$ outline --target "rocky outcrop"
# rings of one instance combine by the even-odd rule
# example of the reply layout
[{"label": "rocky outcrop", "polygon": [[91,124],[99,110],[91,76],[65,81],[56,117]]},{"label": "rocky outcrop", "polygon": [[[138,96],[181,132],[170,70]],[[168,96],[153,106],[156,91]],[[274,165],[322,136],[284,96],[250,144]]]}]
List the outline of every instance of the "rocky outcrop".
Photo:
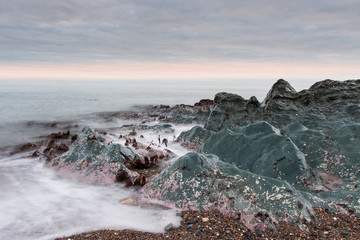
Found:
[{"label": "rocky outcrop", "polygon": [[136,138],[122,137],[126,139],[125,146],[121,144],[115,143],[107,142],[104,136],[98,132],[90,128],[86,127],[81,132],[72,135],[73,142],[67,152],[58,157],[48,159],[48,166],[55,167],[60,171],[64,173],[70,174],[78,179],[93,183],[109,183],[117,181],[126,183],[126,186],[140,185],[142,186],[146,184],[148,175],[144,169],[152,169],[160,159],[164,159],[168,155],[161,151],[137,142]]},{"label": "rocky outcrop", "polygon": [[204,124],[209,116],[210,110],[213,105],[213,100],[207,99],[203,99],[193,105],[180,104],[175,106],[161,105],[151,106],[136,106],[138,111],[134,112],[128,112],[104,113],[103,117],[109,121],[120,118],[123,119],[133,120],[137,120],[141,119],[142,123],[158,121],[164,123],[187,124],[197,123],[198,124]]},{"label": "rocky outcrop", "polygon": [[[261,105],[254,96],[248,100],[232,93],[218,93],[215,97],[213,106],[204,128],[197,126],[179,136],[177,140],[191,149],[198,151],[198,153],[183,157],[171,167],[164,170],[146,190],[147,196],[165,200],[181,208],[218,209],[225,213],[234,214],[241,212],[242,216],[251,216],[247,222],[250,226],[255,226],[256,211],[265,213],[273,219],[285,219],[282,215],[277,215],[276,209],[282,209],[292,219],[300,213],[292,210],[296,201],[301,206],[317,206],[350,214],[360,214],[360,192],[359,188],[360,160],[360,80],[355,80],[342,82],[327,80],[315,84],[307,90],[297,92],[285,80],[279,80],[273,86]],[[247,177],[246,182],[257,198],[252,205],[257,210],[248,215],[244,214],[241,205],[246,209],[248,196],[244,196],[242,192],[234,189],[244,189],[235,179],[246,176],[266,178],[266,187],[259,181],[253,182]],[[282,207],[266,200],[263,195],[269,189],[273,190],[284,183],[293,190],[282,192],[267,192],[278,196],[281,200],[285,195],[287,200]],[[223,182],[231,187],[221,188],[219,182]],[[232,176],[228,169],[235,172]],[[265,225],[272,226],[268,221]],[[301,196],[302,201],[296,198]]]},{"label": "rocky outcrop", "polygon": [[268,93],[261,106],[254,97],[246,100],[239,96],[229,93],[220,93],[215,96],[213,109],[204,127],[209,130],[217,131],[224,127],[243,126],[259,121],[266,121],[276,127],[281,129],[292,123],[297,122],[311,129],[329,130],[341,123],[347,124],[359,121],[360,111],[359,103],[360,101],[360,80],[351,80],[342,82],[330,80],[325,80],[315,84],[307,90],[296,92],[289,83],[281,79],[276,82]]},{"label": "rocky outcrop", "polygon": [[288,182],[302,189],[319,185],[318,178],[307,163],[304,155],[291,139],[281,134],[280,130],[277,129],[266,122],[260,122],[243,127],[235,127],[230,130],[225,128],[217,132],[210,131],[199,127],[195,127],[189,131],[184,133],[179,136],[178,141],[182,141],[186,146],[198,146],[197,150],[201,153],[217,155],[222,161],[259,175],[270,177]]},{"label": "rocky outcrop", "polygon": [[238,127],[231,130],[227,129],[223,129],[216,133],[211,134],[203,143],[199,150],[202,153],[210,153],[216,155],[225,162],[230,163],[240,168],[251,172],[257,174],[289,182],[289,183],[298,187],[312,186],[316,184],[316,177],[307,163],[304,155],[292,141],[287,137],[282,135],[280,131],[266,122],[260,122],[244,127]]},{"label": "rocky outcrop", "polygon": [[288,221],[301,224],[311,221],[314,216],[310,203],[302,193],[286,182],[251,173],[240,169],[233,165],[222,161],[217,156],[213,155],[190,153],[179,159],[172,165],[163,171],[159,176],[146,186],[144,195],[141,201],[150,202],[156,200],[163,201],[168,204],[186,210],[190,209],[211,210],[216,209],[225,214],[238,217],[249,227],[263,229],[265,226],[275,228],[275,224],[279,221]]},{"label": "rocky outcrop", "polygon": [[[265,121],[279,130],[282,135],[292,141],[304,156],[308,165],[317,172],[325,172],[336,177],[353,179],[359,176],[359,170],[360,165],[359,158],[358,141],[360,118],[360,80],[355,80],[342,82],[327,80],[317,83],[307,90],[297,92],[285,80],[279,80],[274,84],[261,105],[254,99],[245,100],[241,97],[230,93],[220,93],[215,96],[213,109],[203,129],[218,132],[217,138],[227,132],[222,129],[229,129],[234,132],[238,131],[239,126],[245,126]],[[209,153],[219,154],[217,146],[213,145],[210,149]],[[186,144],[194,141],[181,137],[180,139]],[[226,154],[234,155],[233,151]],[[247,152],[242,150],[243,156]]]},{"label": "rocky outcrop", "polygon": [[123,146],[119,144],[106,144],[103,136],[102,136],[92,129],[88,128],[84,128],[80,133],[76,135],[76,143],[70,147],[69,151],[60,156],[49,161],[48,165],[59,168],[63,172],[75,173],[77,177],[93,183],[105,183],[114,182],[119,171],[125,171],[127,175],[127,179],[123,179],[135,182],[139,175],[126,167],[126,165],[141,160],[141,156],[134,152],[131,148]]}]

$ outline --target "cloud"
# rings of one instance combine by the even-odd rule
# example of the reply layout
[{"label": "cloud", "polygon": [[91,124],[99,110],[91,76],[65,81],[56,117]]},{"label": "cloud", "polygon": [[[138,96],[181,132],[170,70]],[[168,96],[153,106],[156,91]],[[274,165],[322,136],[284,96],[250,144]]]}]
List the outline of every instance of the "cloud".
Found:
[{"label": "cloud", "polygon": [[75,62],[122,61],[126,62],[147,61],[215,62],[224,61],[335,61],[359,61],[360,21],[356,12],[360,7],[360,2],[348,0],[338,1],[314,1],[306,0],[299,2],[280,0],[271,1],[261,0],[244,1],[232,0],[217,1],[213,0],[174,0],[170,1],[154,0],[70,0],[56,1],[34,0],[30,1],[22,0],[4,1],[0,0],[0,62]]}]

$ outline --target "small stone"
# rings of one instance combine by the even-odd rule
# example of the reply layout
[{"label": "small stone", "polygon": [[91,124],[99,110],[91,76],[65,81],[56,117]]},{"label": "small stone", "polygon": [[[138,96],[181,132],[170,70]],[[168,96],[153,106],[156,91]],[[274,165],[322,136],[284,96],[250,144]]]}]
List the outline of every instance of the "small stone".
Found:
[{"label": "small stone", "polygon": [[208,222],[209,220],[209,218],[205,217],[206,218],[202,218],[203,223],[204,222]]},{"label": "small stone", "polygon": [[246,233],[245,231],[245,236],[249,237],[253,236],[252,235],[251,231],[247,231]]},{"label": "small stone", "polygon": [[173,228],[173,224],[171,223],[167,225],[166,225],[164,229],[167,233],[168,232],[172,230]]},{"label": "small stone", "polygon": [[268,225],[269,230],[270,230],[274,232],[276,231],[276,228],[274,224],[270,223]]},{"label": "small stone", "polygon": [[186,225],[188,226],[185,228],[189,229],[195,224],[190,224],[192,223]]},{"label": "small stone", "polygon": [[125,199],[119,202],[124,205],[129,205],[130,206],[134,205],[134,200],[130,198],[126,199]]},{"label": "small stone", "polygon": [[313,236],[317,236],[317,232],[311,229],[310,230],[310,235]]},{"label": "small stone", "polygon": [[330,233],[328,231],[324,231],[323,233],[324,235],[328,235]]},{"label": "small stone", "polygon": [[341,235],[344,237],[348,237],[350,234],[349,233],[345,231],[341,231]]},{"label": "small stone", "polygon": [[206,233],[203,233],[203,232],[199,230],[199,231],[196,232],[196,235],[198,236],[202,236]]}]

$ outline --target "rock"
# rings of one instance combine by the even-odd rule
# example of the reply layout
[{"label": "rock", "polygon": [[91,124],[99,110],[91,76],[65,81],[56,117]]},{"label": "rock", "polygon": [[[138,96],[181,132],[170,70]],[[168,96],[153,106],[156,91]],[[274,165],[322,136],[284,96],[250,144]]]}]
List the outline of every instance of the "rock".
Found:
[{"label": "rock", "polygon": [[189,229],[195,224],[190,224],[192,223],[188,224],[187,224],[186,228]]},{"label": "rock", "polygon": [[202,218],[203,223],[204,222],[208,222],[209,220],[209,218],[205,217],[206,218]]},{"label": "rock", "polygon": [[214,101],[210,99],[203,99],[193,105],[196,107],[207,106],[212,106],[214,103]]},{"label": "rock", "polygon": [[341,235],[346,238],[349,237],[350,234],[349,233],[345,231],[341,231]]},{"label": "rock", "polygon": [[246,231],[244,235],[248,237],[251,237],[252,235],[251,231],[249,230],[247,231]]},{"label": "rock", "polygon": [[[131,148],[123,146],[119,144],[107,144],[103,142],[103,137],[99,135],[93,130],[89,128],[84,128],[78,136],[77,144],[72,145],[68,151],[62,155],[49,161],[48,165],[62,170],[63,171],[72,172],[88,181],[96,183],[101,183],[114,182],[116,178],[119,182],[126,174],[126,179],[130,179],[132,183],[135,183],[139,177],[138,173],[132,171],[126,167],[127,164],[131,164],[137,161],[141,161],[142,157],[135,152]],[[119,171],[123,173],[119,175]]]},{"label": "rock", "polygon": [[125,199],[121,201],[120,200],[120,204],[127,205],[131,206],[134,205],[134,200],[130,198],[126,199]]},{"label": "rock", "polygon": [[360,114],[360,107],[359,105],[360,97],[358,93],[360,90],[360,80],[351,80],[342,82],[329,80],[322,81],[315,84],[307,90],[296,92],[286,80],[278,80],[273,86],[260,106],[255,99],[246,100],[237,95],[229,93],[218,93],[214,99],[214,106],[204,128],[209,130],[218,131],[224,127],[245,126],[251,123],[259,121],[266,121],[276,127],[281,129],[294,122],[298,122],[308,128],[316,130],[320,129],[324,129],[328,130],[335,127],[340,123],[353,123],[358,121]]},{"label": "rock", "polygon": [[170,224],[166,225],[164,229],[167,233],[168,232],[172,230],[174,226],[173,225],[171,222]]},{"label": "rock", "polygon": [[40,147],[40,144],[34,143],[28,143],[24,144],[19,147],[15,150],[10,153],[10,155],[14,155],[19,153],[28,151],[35,150],[35,149]]},{"label": "rock", "polygon": [[216,155],[223,161],[257,174],[289,182],[298,190],[306,191],[305,195],[313,205],[339,212],[360,214],[360,203],[355,200],[360,198],[358,189],[360,172],[359,152],[360,140],[360,80],[338,81],[326,80],[316,83],[307,90],[297,92],[285,80],[280,80],[273,85],[261,105],[253,96],[248,101],[237,95],[229,93],[218,93],[214,99],[214,105],[208,118],[203,128],[198,126],[181,134],[177,140],[184,145],[201,153]]},{"label": "rock", "polygon": [[[217,209],[223,213],[235,217],[241,215],[241,220],[246,223],[248,227],[253,228],[261,221],[264,224],[277,222],[281,220],[294,221],[298,218],[311,220],[313,214],[311,205],[302,192],[298,191],[288,183],[271,178],[258,175],[252,173],[238,168],[231,164],[223,162],[216,156],[211,154],[207,155],[196,153],[189,153],[178,159],[175,163],[164,170],[153,180],[145,186],[144,193],[142,201],[146,202],[154,199],[159,200],[182,209],[205,210]],[[259,211],[262,211],[261,215],[266,217],[259,218]],[[299,209],[299,202],[302,204]]]},{"label": "rock", "polygon": [[205,129],[216,131],[228,126],[228,124],[241,125],[241,119],[246,115],[247,103],[245,99],[238,95],[229,93],[222,92],[215,95],[214,102],[214,106],[207,121],[205,125]]},{"label": "rock", "polygon": [[54,139],[65,139],[69,138],[70,134],[70,131],[66,131],[68,132],[63,132],[53,133],[49,135],[49,138]]},{"label": "rock", "polygon": [[181,144],[183,145],[190,149],[198,150],[201,146],[204,140],[208,138],[212,133],[212,131],[207,130],[199,126],[196,126],[191,129],[191,130],[184,132],[182,132],[179,136],[176,141],[179,142],[183,143]]},{"label": "rock", "polygon": [[42,156],[41,155],[41,153],[37,150],[35,151],[31,154],[30,153],[30,157],[34,158]]},{"label": "rock", "polygon": [[290,98],[290,99],[294,98],[295,94],[297,93],[295,89],[286,81],[282,79],[279,79],[272,87],[270,91],[267,94],[262,104],[263,106],[270,102],[271,101],[278,98],[278,99],[283,98]]},{"label": "rock", "polygon": [[146,183],[147,182],[145,176],[141,174],[137,174],[132,172],[128,169],[122,166],[123,167],[119,169],[116,174],[115,179],[116,182],[123,182],[127,183],[125,185],[126,187],[130,187],[135,185],[144,186]]},{"label": "rock", "polygon": [[224,129],[218,132],[214,132],[197,127],[187,132],[181,134],[179,137],[182,141],[194,144],[202,143],[199,152],[207,154],[215,154],[223,161],[256,174],[286,181],[292,184],[303,188],[307,186],[312,182],[316,181],[315,176],[311,169],[307,163],[304,155],[288,137],[282,135],[278,129],[265,122],[260,122],[244,127],[240,127],[232,128],[232,130]]}]

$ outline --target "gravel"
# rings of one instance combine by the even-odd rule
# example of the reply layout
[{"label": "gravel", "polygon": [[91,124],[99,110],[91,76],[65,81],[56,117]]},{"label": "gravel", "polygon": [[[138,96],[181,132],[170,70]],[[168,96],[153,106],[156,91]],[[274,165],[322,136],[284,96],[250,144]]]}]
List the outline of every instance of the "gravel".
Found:
[{"label": "gravel", "polygon": [[153,233],[128,230],[103,230],[85,233],[56,239],[59,240],[76,240],[85,239],[89,240],[132,239],[154,239],[158,240],[163,239],[265,239],[352,239],[360,239],[360,219],[357,217],[331,212],[326,209],[314,208],[317,218],[317,222],[308,224],[306,229],[302,230],[296,225],[281,222],[277,225],[275,230],[268,229],[263,232],[254,230],[249,230],[239,219],[223,215],[217,211],[185,211],[181,212],[182,219],[181,226],[177,228],[171,228],[168,232],[162,233]]}]

